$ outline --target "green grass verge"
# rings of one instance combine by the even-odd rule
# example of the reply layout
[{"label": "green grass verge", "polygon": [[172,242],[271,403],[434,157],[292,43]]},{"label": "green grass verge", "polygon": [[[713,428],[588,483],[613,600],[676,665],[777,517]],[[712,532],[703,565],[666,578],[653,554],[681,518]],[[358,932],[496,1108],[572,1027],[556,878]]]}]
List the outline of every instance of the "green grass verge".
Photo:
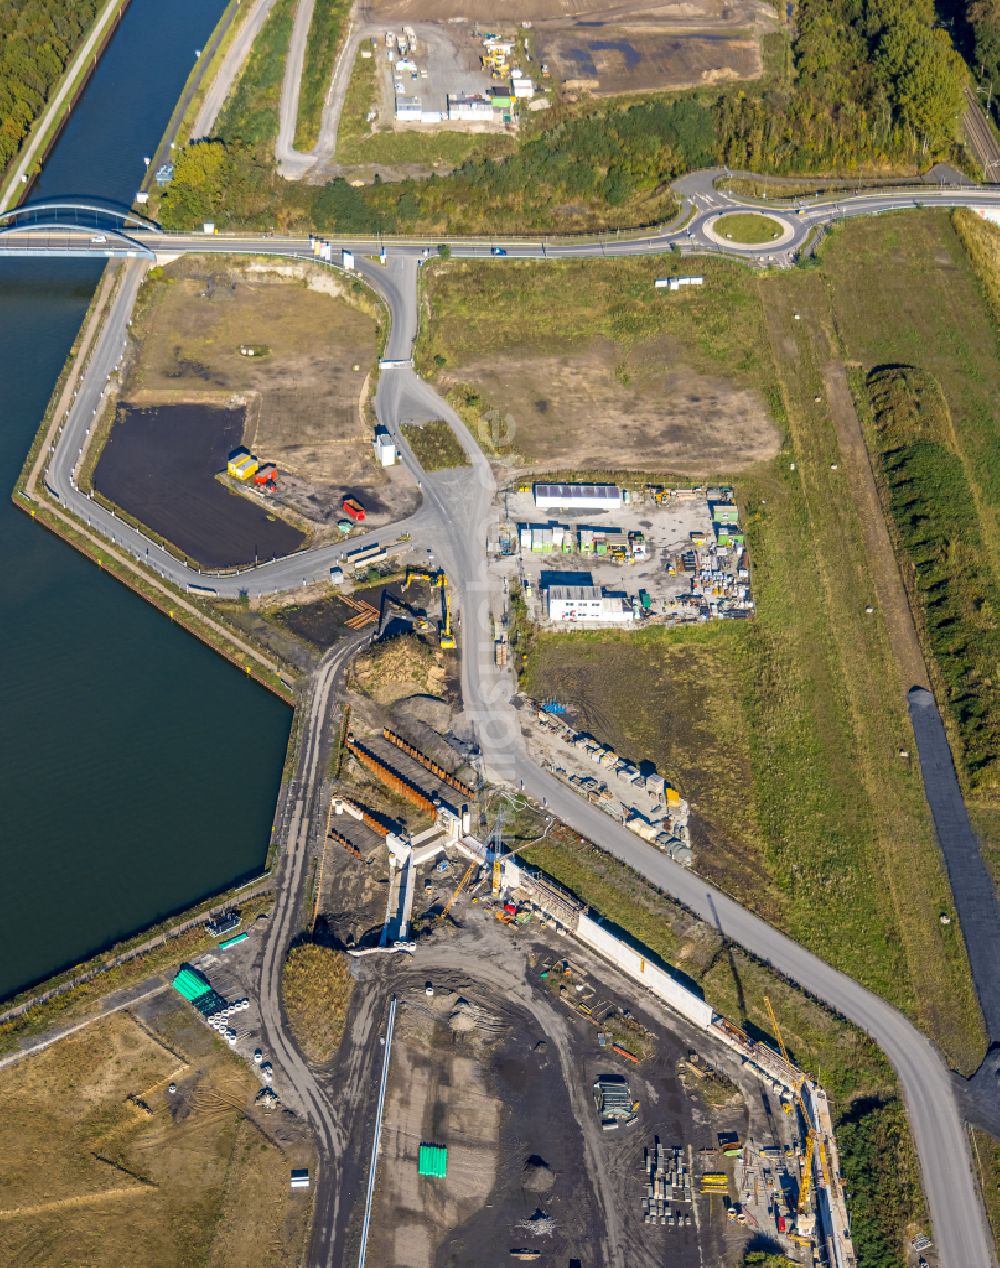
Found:
[{"label": "green grass verge", "polygon": [[349,0],[315,0],[306,46],[301,78],[294,146],[299,151],[311,151],[318,142],[324,104],[346,28],[350,7]]},{"label": "green grass verge", "polygon": [[438,420],[420,424],[404,424],[401,429],[404,437],[422,467],[429,471],[468,466],[469,462],[451,427],[444,421]]},{"label": "green grass verge", "polygon": [[778,222],[771,217],[752,213],[736,213],[723,216],[716,221],[713,228],[718,235],[736,243],[751,245],[765,243],[781,237],[782,229]]},{"label": "green grass verge", "polygon": [[250,146],[260,146],[274,142],[278,135],[281,89],[293,23],[296,0],[278,0],[254,43],[243,72],[228,97],[217,122],[216,133],[227,141],[238,141]]}]

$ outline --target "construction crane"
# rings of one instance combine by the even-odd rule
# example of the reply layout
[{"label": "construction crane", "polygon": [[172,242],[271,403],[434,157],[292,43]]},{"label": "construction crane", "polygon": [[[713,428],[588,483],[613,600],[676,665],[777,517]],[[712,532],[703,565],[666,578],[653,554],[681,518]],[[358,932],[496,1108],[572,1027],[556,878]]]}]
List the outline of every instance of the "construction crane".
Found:
[{"label": "construction crane", "polygon": [[[813,1217],[809,1210],[809,1200],[812,1184],[813,1159],[817,1143],[815,1130],[801,1091],[804,1080],[804,1075],[795,1088],[795,1095],[804,1123],[806,1135],[801,1184],[799,1190],[797,1209],[797,1225],[800,1233],[810,1240],[813,1227]],[[793,1069],[797,1069],[789,1056],[778,1021],[769,997],[764,995],[765,1004],[783,1059]],[[820,1142],[820,1156],[825,1181],[827,1174],[825,1152]]]},{"label": "construction crane", "polygon": [[501,803],[494,825],[486,844],[488,849],[492,849],[493,855],[492,878],[492,895],[495,899],[500,894],[501,876],[501,863],[500,852],[503,844],[502,835],[504,820],[504,807]]},{"label": "construction crane", "polygon": [[465,887],[472,874],[478,865],[474,859],[468,866],[458,883],[455,889],[437,918],[438,921],[443,920],[448,914],[451,908],[461,892]]}]

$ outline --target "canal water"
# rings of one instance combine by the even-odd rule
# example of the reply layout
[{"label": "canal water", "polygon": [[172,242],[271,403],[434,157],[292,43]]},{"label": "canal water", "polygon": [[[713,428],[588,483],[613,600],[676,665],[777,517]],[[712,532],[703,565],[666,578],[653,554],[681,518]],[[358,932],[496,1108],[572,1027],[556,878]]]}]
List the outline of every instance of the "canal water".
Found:
[{"label": "canal water", "polygon": [[[259,869],[265,855],[291,715],[286,707],[10,504],[7,500],[99,277],[97,264],[64,260],[0,262],[0,662],[3,670],[0,700],[0,836],[4,868],[0,920],[0,999]],[[134,0],[44,168],[31,198],[88,195],[129,204],[200,48],[224,10],[225,0]]]}]

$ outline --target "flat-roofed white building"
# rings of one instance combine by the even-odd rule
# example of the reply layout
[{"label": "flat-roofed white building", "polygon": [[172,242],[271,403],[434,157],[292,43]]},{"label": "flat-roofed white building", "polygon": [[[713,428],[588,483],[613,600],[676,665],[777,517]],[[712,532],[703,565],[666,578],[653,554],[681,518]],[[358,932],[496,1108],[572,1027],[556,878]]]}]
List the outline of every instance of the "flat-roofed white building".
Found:
[{"label": "flat-roofed white building", "polygon": [[449,95],[447,99],[447,111],[448,119],[452,121],[493,122],[493,104],[486,97],[478,95],[463,95],[459,96]]},{"label": "flat-roofed white building", "polygon": [[422,104],[420,98],[397,94],[395,101],[395,116],[398,122],[422,122]]},{"label": "flat-roofed white building", "polygon": [[604,595],[601,588],[596,586],[549,586],[546,591],[549,618],[552,622],[561,624],[598,623],[618,623],[631,622],[635,619],[633,609],[627,600],[618,595]]},{"label": "flat-roofed white building", "polygon": [[536,507],[542,509],[581,509],[594,510],[598,509],[615,510],[622,506],[622,494],[618,486],[607,484],[540,484],[535,484],[533,492]]}]

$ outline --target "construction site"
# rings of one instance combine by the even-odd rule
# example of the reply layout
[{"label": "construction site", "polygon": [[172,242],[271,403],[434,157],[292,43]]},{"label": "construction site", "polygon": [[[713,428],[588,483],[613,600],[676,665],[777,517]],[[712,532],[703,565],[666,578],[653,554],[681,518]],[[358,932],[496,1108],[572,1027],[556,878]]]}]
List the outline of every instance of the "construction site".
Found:
[{"label": "construction site", "polygon": [[[685,979],[611,927],[553,879],[521,862],[505,842],[517,801],[482,786],[477,752],[460,738],[457,691],[399,688],[375,692],[367,660],[417,636],[405,633],[371,645],[355,669],[330,780],[325,830],[311,885],[312,937],[349,952],[360,987],[393,992],[398,1010],[385,1098],[368,1245],[370,1261],[411,1267],[465,1261],[485,1242],[517,1260],[586,1261],[599,1247],[601,1262],[639,1264],[725,1265],[750,1242],[784,1249],[796,1262],[853,1265],[832,1123],[824,1094],[780,1051],[756,1041],[716,1012]],[[634,793],[657,799],[678,822],[683,816],[680,794],[654,772]],[[437,572],[409,578],[425,600],[447,590]]]},{"label": "construction site", "polygon": [[631,628],[650,623],[672,626],[716,620],[749,619],[753,614],[750,562],[739,512],[731,487],[637,488],[578,483],[538,483],[506,491],[496,541],[491,544],[492,569],[507,594],[516,586],[530,621],[555,628]]}]

